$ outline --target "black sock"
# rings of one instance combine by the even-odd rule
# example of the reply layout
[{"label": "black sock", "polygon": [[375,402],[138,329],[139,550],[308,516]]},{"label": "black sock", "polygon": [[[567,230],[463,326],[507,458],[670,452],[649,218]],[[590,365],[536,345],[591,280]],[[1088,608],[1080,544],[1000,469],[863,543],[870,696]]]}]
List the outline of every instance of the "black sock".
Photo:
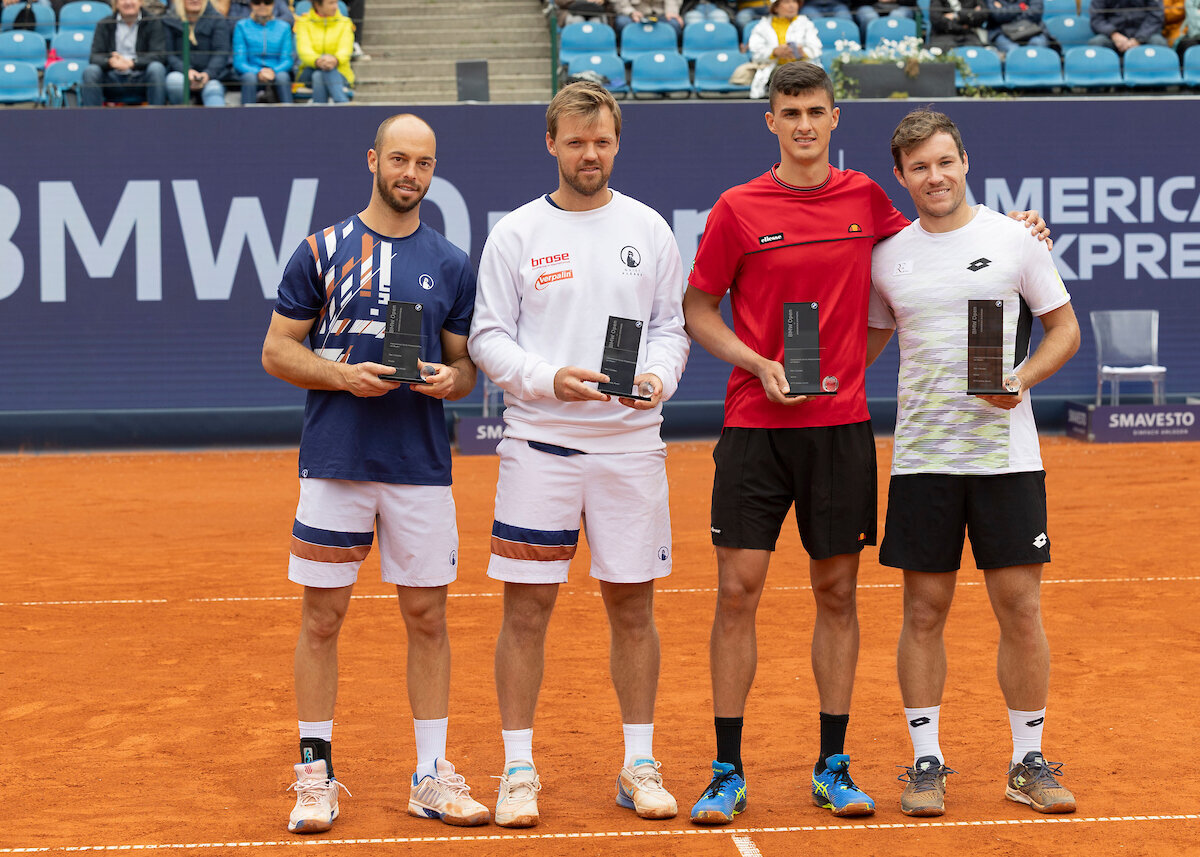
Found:
[{"label": "black sock", "polygon": [[820,756],[814,769],[818,774],[826,768],[826,761],[828,756],[842,754],[844,750],[845,735],[847,730],[849,715],[832,715],[820,711]]},{"label": "black sock", "polygon": [[743,725],[743,717],[730,718],[714,717],[717,746],[717,761],[733,765],[737,774],[743,777],[741,754],[741,740]]},{"label": "black sock", "polygon": [[300,743],[301,763],[310,763],[323,758],[327,766],[327,775],[329,779],[334,779],[331,742],[318,738],[301,738]]}]

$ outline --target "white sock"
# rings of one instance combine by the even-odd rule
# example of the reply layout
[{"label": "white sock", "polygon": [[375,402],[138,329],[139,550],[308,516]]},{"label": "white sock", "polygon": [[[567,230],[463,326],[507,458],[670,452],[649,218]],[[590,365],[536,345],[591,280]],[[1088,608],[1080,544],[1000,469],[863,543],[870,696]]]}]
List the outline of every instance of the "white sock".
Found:
[{"label": "white sock", "polygon": [[332,719],[325,721],[298,721],[299,735],[300,739],[311,738],[315,738],[327,741],[331,741],[334,721]]},{"label": "white sock", "polygon": [[505,767],[506,771],[514,762],[532,762],[533,758],[532,747],[532,728],[518,730],[502,730],[502,735],[505,751]]},{"label": "white sock", "polygon": [[436,776],[435,764],[438,758],[445,759],[448,725],[448,718],[432,720],[419,720],[414,718],[413,722],[417,754],[416,776],[418,781],[426,776]]},{"label": "white sock", "polygon": [[919,759],[926,756],[936,756],[940,762],[945,763],[940,747],[939,734],[940,706],[920,708],[904,708],[904,713],[913,747],[914,763]]},{"label": "white sock", "polygon": [[1012,764],[1015,765],[1022,762],[1026,754],[1031,751],[1041,752],[1041,741],[1044,723],[1046,708],[1035,711],[1020,711],[1012,709],[1008,710],[1013,746]]},{"label": "white sock", "polygon": [[624,764],[628,768],[638,759],[647,758],[653,758],[652,746],[653,742],[653,722],[643,724],[623,724],[623,729],[625,753]]}]

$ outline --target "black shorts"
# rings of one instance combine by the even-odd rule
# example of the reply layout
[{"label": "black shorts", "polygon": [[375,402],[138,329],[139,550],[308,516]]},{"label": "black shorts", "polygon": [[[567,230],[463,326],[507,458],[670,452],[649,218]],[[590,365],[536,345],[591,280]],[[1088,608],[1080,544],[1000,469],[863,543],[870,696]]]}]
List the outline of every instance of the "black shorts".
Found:
[{"label": "black shorts", "polygon": [[725,428],[713,454],[716,467],[713,490],[711,521],[712,542],[715,546],[773,551],[785,516],[794,503],[801,540],[810,558],[818,560],[858,551],[876,543],[877,517],[876,453],[870,420],[858,424],[824,427],[768,429],[748,428]]},{"label": "black shorts", "polygon": [[1050,562],[1044,471],[984,476],[967,476],[936,474],[916,474],[891,477],[885,533],[878,559],[882,565],[920,572],[953,572],[960,567],[965,532],[969,536],[976,567],[982,570]]}]

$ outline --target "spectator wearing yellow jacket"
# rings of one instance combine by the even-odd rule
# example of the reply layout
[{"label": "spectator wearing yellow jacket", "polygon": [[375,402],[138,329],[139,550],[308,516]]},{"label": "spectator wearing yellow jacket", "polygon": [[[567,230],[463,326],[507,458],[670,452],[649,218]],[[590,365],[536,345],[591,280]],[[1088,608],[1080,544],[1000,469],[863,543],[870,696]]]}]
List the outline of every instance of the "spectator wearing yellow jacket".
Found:
[{"label": "spectator wearing yellow jacket", "polygon": [[313,0],[312,10],[296,18],[294,28],[296,48],[299,59],[299,82],[311,85],[313,91],[312,102],[319,103],[330,101],[341,103],[349,101],[347,89],[355,80],[350,64],[354,41],[354,26],[351,20],[340,13],[337,0]]}]

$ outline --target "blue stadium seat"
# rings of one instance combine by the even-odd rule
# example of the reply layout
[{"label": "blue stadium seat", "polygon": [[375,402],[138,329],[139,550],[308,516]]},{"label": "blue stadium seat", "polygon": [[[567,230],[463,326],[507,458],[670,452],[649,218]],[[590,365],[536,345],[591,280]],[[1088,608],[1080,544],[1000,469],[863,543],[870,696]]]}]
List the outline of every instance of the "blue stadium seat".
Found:
[{"label": "blue stadium seat", "polygon": [[598,21],[586,21],[569,24],[560,31],[559,54],[560,63],[568,66],[573,58],[580,55],[617,54],[615,31],[609,25]]},{"label": "blue stadium seat", "polygon": [[675,29],[665,22],[657,21],[644,23],[633,23],[626,26],[621,33],[620,56],[628,63],[643,54],[678,53],[678,41]]},{"label": "blue stadium seat", "polygon": [[623,61],[614,53],[578,55],[573,57],[568,67],[568,75],[575,75],[585,71],[592,71],[605,78],[604,86],[612,92],[626,95],[630,92],[626,77],[626,67]]},{"label": "blue stadium seat", "polygon": [[51,42],[51,46],[62,59],[77,59],[86,61],[90,60],[90,53],[92,41],[91,34],[76,30],[68,30],[56,34]]},{"label": "blue stadium seat", "polygon": [[973,73],[973,77],[964,79],[963,75],[956,70],[956,87],[973,86],[1000,89],[1006,88],[1001,59],[999,52],[989,47],[960,46],[953,49],[953,53],[964,58]]},{"label": "blue stadium seat", "polygon": [[653,94],[668,96],[673,93],[684,93],[688,95],[692,93],[688,64],[682,55],[673,51],[669,52],[664,51],[653,53],[641,53],[633,59],[630,82],[631,90],[635,98],[641,94]]},{"label": "blue stadium seat", "polygon": [[[1081,13],[1077,10],[1076,0],[1045,0],[1043,10],[1043,20],[1050,17],[1065,15],[1077,15]],[[1086,3],[1083,10],[1086,11]]]},{"label": "blue stadium seat", "polygon": [[1124,85],[1119,55],[1113,49],[1099,46],[1076,46],[1068,49],[1064,55],[1064,83],[1070,87],[1091,88],[1120,87]]},{"label": "blue stadium seat", "polygon": [[58,28],[59,32],[68,31],[82,31],[90,34],[94,29],[97,22],[113,13],[112,8],[109,4],[98,0],[75,0],[66,4],[59,9]]},{"label": "blue stadium seat", "polygon": [[1043,24],[1048,35],[1063,48],[1086,44],[1094,34],[1091,29],[1090,16],[1086,15],[1078,15],[1060,15],[1044,18]]},{"label": "blue stadium seat", "polygon": [[750,85],[733,84],[729,82],[732,73],[743,61],[743,56],[735,49],[731,51],[715,51],[702,54],[696,58],[694,72],[694,87],[697,95],[702,97],[707,93],[748,93]]},{"label": "blue stadium seat", "polygon": [[1052,49],[1043,47],[1024,46],[1007,54],[1005,62],[1005,83],[1011,89],[1038,89],[1060,87],[1064,84],[1060,55]]},{"label": "blue stadium seat", "polygon": [[53,63],[46,67],[43,80],[44,90],[44,99],[48,108],[59,108],[69,106],[67,100],[68,95],[73,95],[76,104],[78,104],[79,88],[86,63],[76,60],[66,60]]},{"label": "blue stadium seat", "polygon": [[853,42],[861,47],[861,38],[858,27],[852,19],[841,17],[825,17],[813,19],[820,39],[824,53],[835,52],[837,41]]},{"label": "blue stadium seat", "polygon": [[[34,31],[41,35],[47,41],[54,35],[56,28],[56,18],[54,10],[50,3],[45,0],[37,0],[31,7],[36,20]],[[17,16],[25,5],[22,1],[5,6],[0,14],[0,31],[9,30],[13,28]]]},{"label": "blue stadium seat", "polygon": [[0,62],[16,61],[30,64],[39,70],[44,68],[47,54],[47,48],[46,41],[34,31],[20,30],[0,32]]},{"label": "blue stadium seat", "polygon": [[884,40],[898,42],[907,37],[916,37],[916,23],[913,19],[892,17],[882,17],[871,22],[866,31],[864,48],[869,51]]},{"label": "blue stadium seat", "polygon": [[[294,5],[293,12],[294,16],[298,17],[310,11],[312,5],[311,0],[298,0]],[[341,15],[348,17],[349,13],[347,4],[343,0],[339,0],[338,6]]]},{"label": "blue stadium seat", "polygon": [[1183,57],[1183,74],[1184,82],[1189,86],[1196,87],[1200,86],[1200,45],[1194,45],[1186,50]]},{"label": "blue stadium seat", "polygon": [[726,22],[698,22],[686,25],[683,31],[681,52],[686,59],[693,62],[702,54],[714,51],[730,51],[737,53],[739,49],[739,38],[737,29],[733,24]]},{"label": "blue stadium seat", "polygon": [[36,104],[41,101],[41,94],[38,83],[38,69],[31,64],[25,62],[13,61],[6,62],[0,61],[0,103],[31,103]]},{"label": "blue stadium seat", "polygon": [[1124,55],[1124,77],[1126,85],[1132,87],[1152,87],[1177,86],[1183,83],[1178,54],[1169,48],[1146,45],[1140,45],[1126,51]]}]

